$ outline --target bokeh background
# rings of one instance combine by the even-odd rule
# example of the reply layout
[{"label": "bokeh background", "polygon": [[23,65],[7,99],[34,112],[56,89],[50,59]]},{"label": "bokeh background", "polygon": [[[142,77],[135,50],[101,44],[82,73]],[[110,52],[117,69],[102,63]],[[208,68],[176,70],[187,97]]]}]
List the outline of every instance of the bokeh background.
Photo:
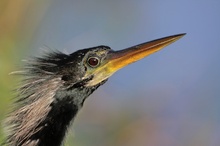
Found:
[{"label": "bokeh background", "polygon": [[[108,45],[117,50],[162,37],[179,33],[187,32],[187,35],[167,48],[121,70],[111,77],[109,81],[88,98],[70,130],[65,145],[70,146],[74,145],[81,146],[174,146],[218,146],[220,142],[220,38],[220,1],[216,0],[181,0],[137,0],[133,1],[119,0],[38,0],[0,0],[0,120],[4,119],[10,108],[11,99],[15,95],[11,92],[17,84],[18,77],[7,75],[12,71],[17,70],[22,64],[21,60],[31,56],[39,56],[42,52],[40,48],[47,47],[70,53],[79,49],[103,44]],[[0,140],[4,137],[3,126],[0,130]]]}]

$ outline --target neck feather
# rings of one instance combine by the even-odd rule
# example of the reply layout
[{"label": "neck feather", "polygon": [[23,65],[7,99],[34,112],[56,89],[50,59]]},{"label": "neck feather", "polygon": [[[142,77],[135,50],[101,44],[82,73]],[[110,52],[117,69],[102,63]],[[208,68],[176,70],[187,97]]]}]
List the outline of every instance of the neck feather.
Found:
[{"label": "neck feather", "polygon": [[6,122],[8,128],[9,134],[6,141],[6,145],[29,146],[50,146],[48,145],[56,146],[60,146],[65,136],[67,129],[76,115],[80,108],[82,107],[85,100],[88,96],[104,82],[100,84],[90,88],[86,87],[71,88],[67,89],[62,89],[63,85],[62,79],[58,78],[57,79],[49,80],[43,83],[36,87],[32,94],[28,94],[29,96],[19,100],[20,105],[11,115]]}]

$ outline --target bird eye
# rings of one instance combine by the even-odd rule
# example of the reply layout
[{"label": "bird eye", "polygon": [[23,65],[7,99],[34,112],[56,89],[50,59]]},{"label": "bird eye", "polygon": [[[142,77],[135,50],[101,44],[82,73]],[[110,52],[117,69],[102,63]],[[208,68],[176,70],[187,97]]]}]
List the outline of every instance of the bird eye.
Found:
[{"label": "bird eye", "polygon": [[89,66],[93,67],[97,67],[99,65],[100,61],[97,57],[92,57],[88,58],[87,62],[89,65]]}]

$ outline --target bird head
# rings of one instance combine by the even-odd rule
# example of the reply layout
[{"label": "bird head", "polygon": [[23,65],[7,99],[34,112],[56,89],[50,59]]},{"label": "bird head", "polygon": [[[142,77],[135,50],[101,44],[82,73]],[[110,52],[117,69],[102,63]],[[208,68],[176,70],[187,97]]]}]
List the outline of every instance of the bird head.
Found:
[{"label": "bird head", "polygon": [[99,46],[82,50],[76,52],[70,55],[73,58],[78,58],[77,62],[74,62],[74,69],[77,69],[71,74],[75,74],[75,77],[78,76],[78,80],[81,81],[87,81],[82,84],[87,87],[91,87],[101,83],[106,80],[113,74],[120,69],[145,57],[153,53],[158,51],[168,45],[172,43],[182,37],[185,34],[177,34],[179,35],[175,35],[159,39],[141,44],[122,50],[118,51],[113,51],[110,47],[106,46]]},{"label": "bird head", "polygon": [[137,45],[123,50],[115,51],[110,48],[111,47],[105,46],[100,46],[79,50],[73,53],[68,55],[60,52],[54,52],[47,54],[41,58],[35,59],[35,63],[28,63],[30,66],[29,72],[31,72],[31,75],[34,75],[40,78],[45,77],[50,77],[54,78],[56,77],[60,78],[63,82],[64,87],[71,88],[77,88],[82,87],[80,88],[89,87],[87,88],[97,87],[102,84],[112,75],[117,71],[122,68],[143,58],[162,49],[163,48],[181,38],[184,34],[175,35],[166,37],[148,42]]}]

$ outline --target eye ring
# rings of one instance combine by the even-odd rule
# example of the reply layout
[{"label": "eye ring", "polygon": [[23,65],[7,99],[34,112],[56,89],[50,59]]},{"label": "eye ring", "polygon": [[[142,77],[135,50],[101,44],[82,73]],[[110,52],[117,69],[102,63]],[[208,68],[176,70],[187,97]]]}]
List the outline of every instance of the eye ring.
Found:
[{"label": "eye ring", "polygon": [[87,64],[91,67],[95,67],[99,66],[100,62],[100,59],[97,57],[89,57],[87,60]]}]

